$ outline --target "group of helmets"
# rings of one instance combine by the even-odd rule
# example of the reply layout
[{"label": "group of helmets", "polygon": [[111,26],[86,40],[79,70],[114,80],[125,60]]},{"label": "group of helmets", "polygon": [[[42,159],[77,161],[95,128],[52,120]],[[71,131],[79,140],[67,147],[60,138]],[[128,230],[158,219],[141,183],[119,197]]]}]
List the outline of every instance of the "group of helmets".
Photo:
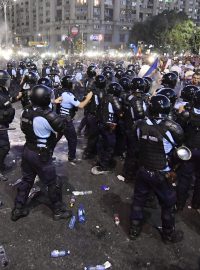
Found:
[{"label": "group of helmets", "polygon": [[[128,93],[130,92],[137,93],[147,93],[149,92],[152,85],[152,80],[150,77],[146,77],[142,78],[136,77],[135,66],[136,65],[129,65],[126,71],[123,69],[122,64],[117,64],[114,69],[111,66],[107,65],[103,67],[101,75],[97,75],[97,71],[96,70],[97,68],[95,64],[93,64],[88,67],[87,72],[87,76],[90,78],[95,78],[95,84],[97,88],[102,89],[103,89],[108,85],[107,89],[107,93],[112,95],[119,96],[122,91],[124,91]],[[114,75],[118,82],[113,82],[113,79]]]}]

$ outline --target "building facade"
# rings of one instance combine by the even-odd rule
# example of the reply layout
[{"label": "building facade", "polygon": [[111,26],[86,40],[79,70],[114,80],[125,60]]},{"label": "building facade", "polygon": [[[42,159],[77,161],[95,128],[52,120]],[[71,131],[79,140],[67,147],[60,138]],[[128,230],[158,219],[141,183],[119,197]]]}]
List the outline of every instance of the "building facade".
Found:
[{"label": "building facade", "polygon": [[189,17],[200,22],[200,5],[199,0],[137,0],[17,0],[14,2],[10,1],[11,8],[7,9],[10,29],[13,35],[13,40],[22,45],[27,45],[33,41],[47,42],[52,47],[59,47],[63,39],[70,35],[74,28],[79,30],[79,36],[88,49],[97,48],[103,49],[112,48],[124,48],[127,44],[129,33],[134,23],[138,21],[144,21],[150,16],[159,14],[164,10],[172,10],[185,11]]}]

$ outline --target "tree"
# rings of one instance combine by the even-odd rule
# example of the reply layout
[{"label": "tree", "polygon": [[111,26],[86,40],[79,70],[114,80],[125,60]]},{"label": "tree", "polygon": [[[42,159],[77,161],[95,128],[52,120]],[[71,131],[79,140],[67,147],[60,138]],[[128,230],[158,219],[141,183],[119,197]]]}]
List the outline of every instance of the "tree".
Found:
[{"label": "tree", "polygon": [[182,50],[185,51],[191,50],[191,40],[194,34],[195,28],[196,27],[194,23],[190,20],[187,20],[183,22],[178,24],[174,27],[167,33],[167,42],[173,50],[180,53]]},{"label": "tree", "polygon": [[[184,23],[189,20],[186,14],[182,12],[168,11],[164,11],[160,14],[152,17],[148,19],[144,22],[141,22],[134,25],[130,36],[130,40],[131,44],[132,42],[136,43],[141,40],[150,45],[151,44],[155,46],[153,47],[160,49],[160,47],[165,48],[171,44],[171,40],[173,43],[173,38],[175,38],[177,34],[177,32],[181,29],[181,25],[183,24],[184,32],[189,24],[189,22],[185,26]],[[172,33],[173,29],[176,29],[176,31]],[[169,33],[171,33],[170,37]],[[169,45],[169,41],[170,39],[170,43]]]},{"label": "tree", "polygon": [[190,41],[191,46],[192,50],[192,53],[197,54],[199,54],[200,50],[200,27],[195,27],[194,33]]}]

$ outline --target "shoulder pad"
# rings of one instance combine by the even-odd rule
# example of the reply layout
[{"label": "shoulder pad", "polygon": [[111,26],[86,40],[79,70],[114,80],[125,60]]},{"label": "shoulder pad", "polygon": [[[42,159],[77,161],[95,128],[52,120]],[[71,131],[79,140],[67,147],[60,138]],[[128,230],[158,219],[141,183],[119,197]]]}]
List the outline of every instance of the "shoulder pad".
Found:
[{"label": "shoulder pad", "polygon": [[170,131],[176,143],[178,143],[178,144],[183,142],[184,136],[184,132],[181,126],[177,123],[172,120],[168,119],[165,119],[163,122],[164,126]]},{"label": "shoulder pad", "polygon": [[119,99],[120,98],[114,97],[113,98],[113,104],[116,110],[121,110],[121,105]]},{"label": "shoulder pad", "polygon": [[62,132],[64,128],[65,124],[65,119],[50,110],[46,110],[48,111],[44,111],[44,115],[46,119],[52,127],[56,132]]}]

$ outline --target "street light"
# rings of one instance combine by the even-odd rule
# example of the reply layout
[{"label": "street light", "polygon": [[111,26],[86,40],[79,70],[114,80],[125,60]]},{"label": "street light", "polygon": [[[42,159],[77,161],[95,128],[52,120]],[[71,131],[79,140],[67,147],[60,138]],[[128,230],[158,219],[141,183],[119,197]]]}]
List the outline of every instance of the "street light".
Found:
[{"label": "street light", "polygon": [[0,7],[3,8],[4,13],[5,29],[5,35],[6,41],[5,39],[6,47],[8,46],[8,29],[7,14],[7,7],[11,6],[10,5],[10,2],[15,2],[18,0],[0,0]]}]

